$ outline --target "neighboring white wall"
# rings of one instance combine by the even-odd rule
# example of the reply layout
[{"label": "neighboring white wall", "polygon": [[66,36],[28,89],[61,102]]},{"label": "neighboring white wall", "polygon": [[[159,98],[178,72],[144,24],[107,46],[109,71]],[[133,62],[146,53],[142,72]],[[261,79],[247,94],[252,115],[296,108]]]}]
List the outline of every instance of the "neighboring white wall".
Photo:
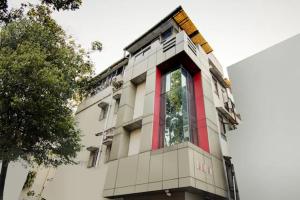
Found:
[{"label": "neighboring white wall", "polygon": [[235,96],[236,105],[242,116],[242,122],[237,130],[227,135],[237,175],[237,179],[241,197],[244,200],[270,200],[281,200],[285,199],[292,200],[300,200],[300,175],[299,171],[300,167],[300,133],[299,129],[300,117],[300,94],[299,90],[300,82],[300,35],[297,36],[280,43],[229,67],[229,74],[233,84],[232,88]]},{"label": "neighboring white wall", "polygon": [[134,119],[143,115],[143,108],[144,110],[143,106],[144,104],[145,88],[146,83],[144,80],[144,82],[136,86],[136,94],[135,101],[134,112],[133,117]]},{"label": "neighboring white wall", "polygon": [[[4,200],[18,200],[21,191],[27,176],[28,170],[28,169],[23,166],[20,162],[16,162],[14,163],[10,163],[8,169],[7,173],[5,186],[4,191]],[[0,172],[1,170],[1,160],[0,162]]]},{"label": "neighboring white wall", "polygon": [[137,154],[139,153],[140,141],[141,129],[137,129],[131,132],[130,133],[130,138],[129,145],[128,156]]},{"label": "neighboring white wall", "polygon": [[[20,195],[20,200],[39,200],[44,190],[51,181],[54,176],[56,170],[53,168],[48,168],[40,167],[32,170],[38,173],[35,176],[33,184],[30,188],[26,188],[23,190],[22,191]],[[28,192],[30,191],[34,191],[34,195],[29,195],[28,197]]]},{"label": "neighboring white wall", "polygon": [[102,165],[95,168],[91,168],[87,169],[86,166],[65,166],[59,167],[53,179],[49,185],[44,189],[43,197],[49,200],[81,200],[85,199],[94,200],[99,200],[103,199],[102,194],[103,187],[106,174],[107,167],[106,165]]}]

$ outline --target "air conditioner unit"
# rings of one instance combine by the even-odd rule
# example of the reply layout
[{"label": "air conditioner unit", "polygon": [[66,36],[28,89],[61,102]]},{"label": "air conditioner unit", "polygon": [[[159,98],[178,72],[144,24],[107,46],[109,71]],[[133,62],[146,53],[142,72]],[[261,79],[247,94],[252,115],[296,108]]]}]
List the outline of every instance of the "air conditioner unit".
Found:
[{"label": "air conditioner unit", "polygon": [[103,139],[102,144],[104,145],[108,145],[112,144],[113,136],[114,135],[108,135],[110,136],[105,136]]},{"label": "air conditioner unit", "polygon": [[111,145],[112,143],[113,138],[114,134],[114,128],[110,128],[103,132],[103,139],[102,144],[107,145]]},{"label": "air conditioner unit", "polygon": [[113,89],[114,91],[118,90],[122,87],[123,83],[123,81],[120,75],[117,76],[112,79],[112,83]]}]

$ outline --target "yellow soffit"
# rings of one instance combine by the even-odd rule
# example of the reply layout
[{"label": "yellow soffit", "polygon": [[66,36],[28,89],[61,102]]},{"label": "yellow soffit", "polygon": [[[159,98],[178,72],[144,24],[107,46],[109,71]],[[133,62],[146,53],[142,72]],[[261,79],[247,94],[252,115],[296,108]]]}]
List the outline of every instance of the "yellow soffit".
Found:
[{"label": "yellow soffit", "polygon": [[213,51],[213,50],[211,47],[200,33],[197,29],[196,27],[186,14],[184,10],[181,10],[173,16],[173,18],[180,27],[182,29],[183,29],[195,44],[199,44],[207,54]]},{"label": "yellow soffit", "polygon": [[229,88],[230,88],[232,84],[231,85],[231,80],[226,78],[225,77],[224,81],[227,85]]}]

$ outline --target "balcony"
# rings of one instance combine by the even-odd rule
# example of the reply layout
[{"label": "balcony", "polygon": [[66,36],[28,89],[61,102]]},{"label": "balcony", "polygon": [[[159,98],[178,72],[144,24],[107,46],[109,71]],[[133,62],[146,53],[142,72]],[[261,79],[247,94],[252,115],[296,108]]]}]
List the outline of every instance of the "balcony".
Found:
[{"label": "balcony", "polygon": [[231,99],[229,97],[223,104],[220,100],[216,102],[216,106],[217,110],[223,114],[231,123],[235,125],[239,124],[240,119],[240,115],[236,112],[235,105]]},{"label": "balcony", "polygon": [[[195,45],[193,42],[184,31],[180,31],[175,35],[170,36],[170,37],[163,41],[155,40],[150,44],[142,48],[141,50],[130,57],[128,65],[130,66],[134,65],[133,77],[136,71],[143,71],[150,61],[150,63],[155,62],[156,66],[160,64],[171,58],[183,53],[188,56],[190,60],[191,60],[198,66],[203,66],[203,63],[207,63],[208,59],[207,55],[203,49],[200,45]],[[185,62],[186,62],[186,59],[180,59]]]},{"label": "balcony", "polygon": [[157,64],[159,64],[172,57],[183,52],[184,52],[189,56],[191,60],[199,66],[201,66],[200,62],[198,62],[202,60],[204,63],[204,59],[207,59],[207,55],[200,45],[195,45],[185,32],[186,31],[182,31],[173,36],[172,36],[160,44],[159,50],[157,52]]}]

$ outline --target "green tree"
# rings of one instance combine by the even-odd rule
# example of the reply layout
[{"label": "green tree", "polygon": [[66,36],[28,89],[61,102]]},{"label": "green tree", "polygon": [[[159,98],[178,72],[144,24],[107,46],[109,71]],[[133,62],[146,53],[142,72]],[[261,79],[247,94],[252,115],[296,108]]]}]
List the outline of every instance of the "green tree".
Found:
[{"label": "green tree", "polygon": [[183,106],[183,94],[181,69],[179,68],[169,74],[170,78],[170,89],[171,90],[166,93],[166,128],[169,135],[167,140],[164,141],[167,146],[175,144],[181,142],[183,139],[183,112],[182,114]]},{"label": "green tree", "polygon": [[74,159],[77,152],[81,149],[80,140],[80,131],[76,129],[71,103],[82,99],[87,93],[88,84],[86,84],[89,80],[93,71],[93,66],[89,61],[88,54],[73,42],[71,38],[67,36],[63,30],[50,16],[51,12],[48,7],[42,6],[30,7],[27,14],[7,24],[0,27],[0,160],[2,160],[2,167],[0,177],[0,200],[3,200],[3,192],[8,164],[13,161],[21,159],[27,161],[28,164],[33,164],[49,166],[57,166],[63,164],[70,164],[75,163]]},{"label": "green tree", "polygon": [[[9,22],[17,18],[21,17],[24,10],[24,7],[26,7],[26,4],[21,4],[20,8],[8,9],[8,1],[6,0],[1,0],[0,3],[0,22],[8,23]],[[40,0],[42,4],[46,5],[54,10],[75,10],[79,8],[82,2],[81,0]]]}]

